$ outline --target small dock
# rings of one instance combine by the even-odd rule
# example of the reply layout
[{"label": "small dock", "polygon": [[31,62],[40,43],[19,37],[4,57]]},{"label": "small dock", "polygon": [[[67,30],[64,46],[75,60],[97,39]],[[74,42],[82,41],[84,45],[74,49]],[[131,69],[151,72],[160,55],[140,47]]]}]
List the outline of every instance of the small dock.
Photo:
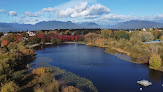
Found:
[{"label": "small dock", "polygon": [[147,80],[140,80],[142,81],[137,81],[137,83],[145,87],[152,85],[152,83]]}]

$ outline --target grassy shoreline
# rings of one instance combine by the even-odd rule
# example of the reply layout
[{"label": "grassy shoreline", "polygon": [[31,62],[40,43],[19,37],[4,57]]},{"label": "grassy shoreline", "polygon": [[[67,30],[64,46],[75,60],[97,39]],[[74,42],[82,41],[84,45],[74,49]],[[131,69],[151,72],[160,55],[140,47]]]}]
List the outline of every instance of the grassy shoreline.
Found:
[{"label": "grassy shoreline", "polygon": [[31,63],[31,64],[30,66],[35,69],[35,68],[42,67],[47,67],[53,69],[54,73],[55,80],[56,79],[60,81],[63,81],[66,85],[71,86],[73,86],[85,92],[98,92],[98,91],[91,81],[85,78],[79,76],[71,72],[61,69],[58,67],[50,65],[48,64],[52,61],[50,60],[52,59],[44,57],[40,57],[36,59],[36,62]]}]

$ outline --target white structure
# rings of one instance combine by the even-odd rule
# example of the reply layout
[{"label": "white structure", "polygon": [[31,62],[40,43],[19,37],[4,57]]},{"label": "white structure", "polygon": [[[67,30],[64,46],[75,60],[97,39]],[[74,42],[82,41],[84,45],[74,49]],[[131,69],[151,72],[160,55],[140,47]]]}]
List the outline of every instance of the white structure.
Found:
[{"label": "white structure", "polygon": [[146,87],[152,85],[152,83],[146,80],[140,80],[142,81],[137,81],[137,83],[141,85]]},{"label": "white structure", "polygon": [[30,31],[26,32],[30,35],[28,36],[35,36],[36,34],[32,32],[28,32]]},{"label": "white structure", "polygon": [[143,31],[146,31],[146,28],[143,28]]},{"label": "white structure", "polygon": [[2,33],[5,35],[9,35],[9,33],[7,32]]}]

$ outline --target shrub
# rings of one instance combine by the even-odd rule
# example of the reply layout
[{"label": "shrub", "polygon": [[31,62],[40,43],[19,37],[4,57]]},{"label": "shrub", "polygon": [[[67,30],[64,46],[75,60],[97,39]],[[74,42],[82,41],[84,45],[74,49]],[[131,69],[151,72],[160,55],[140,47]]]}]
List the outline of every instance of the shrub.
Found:
[{"label": "shrub", "polygon": [[25,49],[21,51],[24,53],[22,54],[29,55],[34,54],[35,51],[32,49]]},{"label": "shrub", "polygon": [[1,91],[2,92],[17,92],[19,88],[19,87],[15,82],[11,81],[2,86]]},{"label": "shrub", "polygon": [[157,69],[161,66],[162,62],[162,61],[159,55],[152,55],[150,58],[149,62],[150,68]]},{"label": "shrub", "polygon": [[34,73],[38,75],[40,75],[50,72],[51,72],[52,74],[53,70],[49,68],[40,67],[42,68],[39,68],[33,69],[32,73]]}]

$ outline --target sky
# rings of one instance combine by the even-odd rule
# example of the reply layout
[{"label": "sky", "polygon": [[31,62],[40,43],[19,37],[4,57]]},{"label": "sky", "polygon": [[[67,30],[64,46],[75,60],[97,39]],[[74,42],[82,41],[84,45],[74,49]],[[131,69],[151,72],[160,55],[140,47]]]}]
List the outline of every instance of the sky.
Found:
[{"label": "sky", "polygon": [[14,23],[27,24],[33,24],[37,23],[41,21],[72,21],[73,23],[90,22],[94,22],[98,24],[106,25],[110,25],[126,21],[135,20],[143,20],[152,21],[163,22],[163,0],[0,0],[0,22]]}]

